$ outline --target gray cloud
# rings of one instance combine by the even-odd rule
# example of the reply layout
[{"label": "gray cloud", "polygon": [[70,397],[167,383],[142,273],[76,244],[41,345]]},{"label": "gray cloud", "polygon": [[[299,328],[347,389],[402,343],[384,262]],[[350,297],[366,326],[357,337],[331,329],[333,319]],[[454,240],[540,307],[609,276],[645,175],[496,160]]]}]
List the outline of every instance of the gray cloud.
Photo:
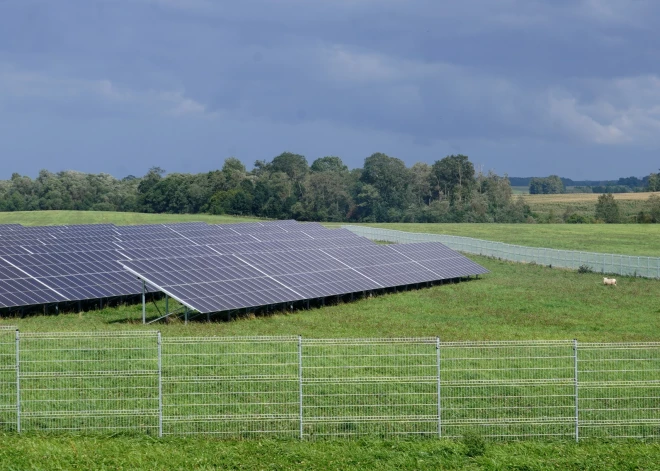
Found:
[{"label": "gray cloud", "polygon": [[[658,167],[652,159],[660,144],[660,73],[658,67],[660,3],[648,1],[598,0],[473,0],[443,4],[430,0],[341,0],[329,2],[251,0],[243,2],[217,2],[209,0],[125,0],[44,2],[36,0],[10,0],[0,3],[0,117],[4,122],[14,115],[39,116],[38,122],[55,132],[76,134],[76,121],[85,129],[97,122],[100,126],[83,138],[90,140],[85,153],[69,145],[56,162],[67,168],[76,168],[91,148],[100,155],[94,171],[101,171],[111,152],[91,141],[121,140],[125,168],[148,147],[173,163],[157,162],[173,171],[191,159],[177,156],[197,151],[196,169],[219,167],[221,159],[234,152],[249,163],[288,150],[341,154],[354,166],[373,150],[396,154],[407,161],[433,160],[459,148],[474,159],[510,174],[551,172],[572,175],[582,172],[575,159],[583,159],[587,167],[599,156],[609,162],[607,168],[595,166],[593,178],[615,176],[624,171],[642,175]],[[5,152],[30,152],[38,163],[39,146],[10,141],[20,138],[21,132],[2,136]],[[614,156],[633,152],[639,159],[619,161]],[[142,128],[146,142],[139,144],[133,137]]]}]

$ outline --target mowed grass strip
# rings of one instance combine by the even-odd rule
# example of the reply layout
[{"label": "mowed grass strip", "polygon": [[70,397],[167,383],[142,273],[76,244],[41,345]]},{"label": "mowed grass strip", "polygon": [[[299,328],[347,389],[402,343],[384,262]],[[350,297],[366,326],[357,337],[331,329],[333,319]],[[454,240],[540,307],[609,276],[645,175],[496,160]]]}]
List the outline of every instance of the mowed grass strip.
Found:
[{"label": "mowed grass strip", "polygon": [[660,224],[589,224],[585,225],[575,224],[444,224],[382,223],[380,224],[360,224],[362,225],[411,232],[454,235],[526,246],[594,252],[660,257]]},{"label": "mowed grass strip", "polygon": [[[618,277],[618,287],[603,286],[601,274],[586,274],[534,265],[512,263],[472,255],[471,258],[489,269],[492,273],[471,281],[387,294],[335,305],[228,322],[203,323],[204,316],[186,326],[180,321],[149,326],[168,336],[302,335],[309,338],[368,337],[419,337],[438,336],[444,341],[480,340],[577,339],[581,341],[660,341],[660,281],[649,279]],[[22,331],[78,331],[143,329],[141,322],[141,304],[86,312],[44,316],[6,317],[0,320],[2,325],[17,325]],[[147,303],[147,315],[154,318],[158,315],[155,304]],[[162,313],[165,304],[162,299],[157,304]]]},{"label": "mowed grass strip", "polygon": [[21,224],[27,226],[69,225],[82,224],[111,224],[121,225],[156,224],[198,221],[205,222],[212,224],[246,222],[252,222],[260,220],[259,218],[221,215],[197,214],[156,214],[121,212],[87,211],[65,211],[56,210],[48,211],[0,212],[0,224]]},{"label": "mowed grass strip", "polygon": [[8,434],[0,436],[4,445],[0,449],[0,468],[10,470],[93,469],[98,471],[111,470],[210,470],[223,469],[246,470],[360,470],[368,469],[389,470],[585,470],[656,470],[660,461],[660,444],[647,444],[639,442],[595,442],[580,444],[565,442],[546,443],[536,442],[488,443],[482,455],[471,456],[470,448],[461,442],[442,440],[416,440],[406,441],[372,440],[311,442],[262,440],[230,441],[194,438],[152,439],[128,436],[100,437],[17,435]]}]

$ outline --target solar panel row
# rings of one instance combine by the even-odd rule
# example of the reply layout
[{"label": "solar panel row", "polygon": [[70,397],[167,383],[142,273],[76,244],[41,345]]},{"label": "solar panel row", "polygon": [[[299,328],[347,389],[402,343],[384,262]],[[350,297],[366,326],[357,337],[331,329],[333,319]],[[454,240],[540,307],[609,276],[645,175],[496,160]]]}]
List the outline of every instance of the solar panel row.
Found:
[{"label": "solar panel row", "polygon": [[[237,253],[289,251],[304,248],[314,248],[374,245],[370,241],[345,230],[329,230],[316,223],[298,223],[294,221],[270,221],[272,222],[211,225],[203,223],[187,223],[162,225],[120,226],[109,225],[26,227],[15,225],[0,226],[0,269],[5,269],[2,281],[11,281],[10,285],[0,285],[0,307],[12,307],[136,294],[141,293],[141,283],[120,264],[119,260],[164,258],[171,259]],[[268,287],[262,297],[250,295],[251,299],[276,299],[288,292],[280,285]],[[232,296],[243,295],[245,291],[235,291]]]},{"label": "solar panel row", "polygon": [[239,252],[241,245],[250,246],[254,244],[235,244],[222,256],[202,254],[186,258],[166,259],[149,259],[121,262],[129,271],[191,308],[203,313],[261,306],[265,304],[282,303],[314,298],[345,294],[487,273],[484,268],[441,244],[432,242],[411,245],[381,246],[371,244],[355,247],[337,247],[313,248],[277,251],[273,250]]}]

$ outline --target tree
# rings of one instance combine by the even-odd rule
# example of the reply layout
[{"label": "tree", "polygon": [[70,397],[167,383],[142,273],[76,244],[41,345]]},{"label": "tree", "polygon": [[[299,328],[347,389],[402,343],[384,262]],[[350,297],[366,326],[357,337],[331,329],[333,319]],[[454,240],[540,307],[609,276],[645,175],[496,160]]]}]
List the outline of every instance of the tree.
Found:
[{"label": "tree", "polygon": [[328,172],[343,173],[348,172],[348,168],[339,157],[335,156],[327,156],[315,160],[312,164],[310,168],[311,172]]},{"label": "tree", "polygon": [[660,173],[651,173],[648,178],[647,188],[647,191],[660,191]]},{"label": "tree", "polygon": [[270,165],[270,170],[272,173],[281,172],[287,175],[291,181],[295,190],[296,196],[300,197],[303,193],[303,181],[309,170],[308,163],[305,157],[301,155],[288,152],[284,152],[273,159]]},{"label": "tree", "polygon": [[555,175],[553,175],[544,178],[536,177],[531,178],[529,188],[530,194],[556,194],[565,193],[565,187],[563,182],[559,176]]},{"label": "tree", "polygon": [[613,194],[609,193],[600,195],[596,204],[595,215],[596,219],[609,223],[617,223],[621,222],[620,212],[618,204],[614,198]]},{"label": "tree", "polygon": [[[364,166],[360,179],[364,183],[370,185],[378,192],[382,205],[386,208],[401,210],[405,209],[407,202],[408,187],[410,183],[410,174],[403,161],[397,158],[391,157],[382,153],[376,153],[365,159]],[[379,220],[384,221],[388,217],[381,213]],[[371,195],[371,189],[367,192]]]},{"label": "tree", "polygon": [[233,157],[225,159],[222,169],[222,173],[224,177],[226,191],[238,188],[242,181],[246,176],[246,169],[243,163],[239,160]]},{"label": "tree", "polygon": [[470,199],[470,195],[475,183],[475,173],[474,166],[465,155],[460,154],[458,155],[451,155],[433,163],[431,170],[431,181],[433,189],[437,199],[447,198],[452,205],[459,204]]}]

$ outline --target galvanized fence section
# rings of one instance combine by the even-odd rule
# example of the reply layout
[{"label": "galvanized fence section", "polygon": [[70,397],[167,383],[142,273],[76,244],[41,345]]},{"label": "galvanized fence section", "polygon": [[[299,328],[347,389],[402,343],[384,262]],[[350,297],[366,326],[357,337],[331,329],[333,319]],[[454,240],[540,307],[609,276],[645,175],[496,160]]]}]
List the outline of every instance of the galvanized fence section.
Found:
[{"label": "galvanized fence section", "polygon": [[560,268],[577,269],[583,265],[595,272],[650,278],[660,278],[660,257],[635,256],[554,249],[522,246],[467,237],[438,234],[422,233],[413,233],[402,231],[369,227],[348,225],[343,227],[359,235],[374,240],[397,243],[440,242],[452,249],[466,253],[499,258],[505,260],[524,263],[533,263]]},{"label": "galvanized fence section", "polygon": [[17,370],[18,366],[17,343],[17,338],[18,332],[16,327],[12,326],[0,326],[0,429],[8,431],[19,431],[18,426],[18,412],[17,403],[18,393]]},{"label": "galvanized fence section", "polygon": [[0,430],[9,431],[139,432],[159,436],[207,435],[235,439],[259,437],[310,439],[368,436],[459,437],[471,430],[491,439],[555,438],[576,440],[602,437],[660,439],[660,343],[580,343],[573,341],[442,342],[437,338],[377,339],[303,339],[299,337],[161,337],[159,332],[20,333],[12,327],[0,329]]},{"label": "galvanized fence section", "polygon": [[575,350],[573,341],[528,342],[449,342],[441,345],[442,422],[444,436],[458,437],[469,431],[474,431],[485,437],[497,439],[515,439],[527,437],[552,437],[573,438],[576,430]]},{"label": "galvanized fence section", "polygon": [[303,341],[303,406],[304,436],[309,438],[335,436],[347,437],[361,435],[395,436],[400,435],[416,435],[439,436],[439,387],[437,338],[425,339],[328,339]]},{"label": "galvanized fence section", "polygon": [[18,382],[20,386],[19,406],[20,418],[19,425],[21,431],[140,431],[156,435],[158,428],[158,332],[29,333],[19,333],[19,371]]},{"label": "galvanized fence section", "polygon": [[299,337],[231,337],[225,338],[201,337],[163,338],[163,435],[209,434],[227,438],[245,438],[257,436],[269,436],[275,438],[300,437],[299,352]]},{"label": "galvanized fence section", "polygon": [[651,438],[660,439],[660,343],[627,343],[615,344],[581,343],[578,352],[580,401],[580,436],[584,438],[599,437]]}]

